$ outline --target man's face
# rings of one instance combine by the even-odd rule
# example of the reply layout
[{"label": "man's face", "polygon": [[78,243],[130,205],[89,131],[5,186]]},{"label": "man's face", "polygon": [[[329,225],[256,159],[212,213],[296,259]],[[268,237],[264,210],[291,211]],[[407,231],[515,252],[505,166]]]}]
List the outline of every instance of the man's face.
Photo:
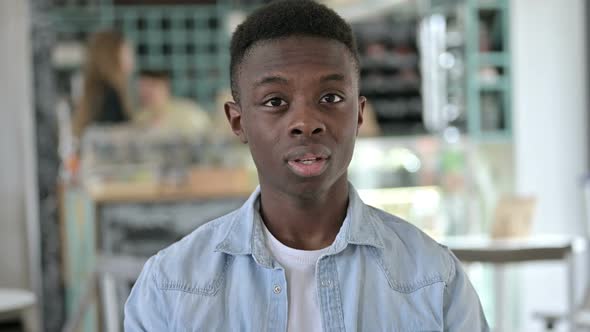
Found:
[{"label": "man's face", "polygon": [[347,185],[347,169],[352,157],[355,140],[361,124],[365,98],[358,96],[358,75],[351,55],[345,45],[333,40],[309,37],[290,37],[255,44],[248,52],[238,69],[237,85],[240,98],[237,104],[229,102],[225,106],[226,114],[234,132],[243,142],[248,144],[257,169],[261,186],[288,194],[311,196],[327,191],[337,184]]},{"label": "man's face", "polygon": [[169,95],[169,82],[165,79],[144,76],[140,78],[138,84],[138,91],[140,106],[144,108],[160,107],[168,101]]}]

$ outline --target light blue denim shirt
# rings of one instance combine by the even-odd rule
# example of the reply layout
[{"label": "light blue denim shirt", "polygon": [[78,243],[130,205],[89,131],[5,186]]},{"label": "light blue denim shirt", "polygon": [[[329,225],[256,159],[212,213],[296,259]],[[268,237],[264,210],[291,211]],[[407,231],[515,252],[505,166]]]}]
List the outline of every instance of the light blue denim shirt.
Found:
[{"label": "light blue denim shirt", "polygon": [[[470,332],[489,331],[478,297],[456,257],[445,247],[437,243],[412,225],[396,217],[364,204],[351,185],[347,216],[334,242],[326,254],[320,257],[316,265],[317,293],[324,331],[447,331]],[[186,237],[149,259],[135,285],[125,306],[125,331],[287,331],[288,299],[285,272],[266,249],[261,217],[256,208],[260,192],[258,188],[240,209],[203,225]]]}]

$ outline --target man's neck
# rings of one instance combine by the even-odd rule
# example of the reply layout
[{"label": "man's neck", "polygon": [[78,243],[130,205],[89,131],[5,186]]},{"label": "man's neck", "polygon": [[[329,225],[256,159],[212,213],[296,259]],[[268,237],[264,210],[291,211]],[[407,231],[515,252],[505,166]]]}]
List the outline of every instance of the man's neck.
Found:
[{"label": "man's neck", "polygon": [[344,181],[325,192],[320,193],[312,198],[308,197],[298,197],[282,192],[278,192],[271,189],[262,187],[261,192],[261,204],[260,213],[267,228],[280,242],[292,248],[306,250],[316,250],[324,248],[332,244],[341,227],[346,215],[348,204],[348,182]]}]

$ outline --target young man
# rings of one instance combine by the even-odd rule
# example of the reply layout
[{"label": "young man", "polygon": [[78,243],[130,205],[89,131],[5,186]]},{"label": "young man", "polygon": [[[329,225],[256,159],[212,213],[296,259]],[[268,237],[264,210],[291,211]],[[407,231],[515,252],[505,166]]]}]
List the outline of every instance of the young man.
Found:
[{"label": "young man", "polygon": [[138,90],[139,94],[140,110],[135,116],[135,122],[149,129],[164,132],[171,132],[188,136],[202,136],[207,134],[211,127],[211,121],[206,112],[201,109],[201,107],[191,100],[173,96],[171,92],[170,81],[170,76],[167,71],[159,70],[143,70],[139,72]]},{"label": "young man", "polygon": [[347,172],[358,130],[362,123],[365,98],[359,96],[359,60],[350,27],[332,10],[308,0],[292,0],[273,3],[253,13],[234,33],[231,46],[231,74],[234,102],[225,103],[225,111],[233,132],[249,147],[257,168],[260,186],[240,209],[202,226],[184,239],[159,253],[148,261],[127,302],[125,323],[126,331],[444,331],[471,332],[489,331],[477,296],[459,262],[448,249],[439,245],[409,223],[364,204],[347,180]]}]

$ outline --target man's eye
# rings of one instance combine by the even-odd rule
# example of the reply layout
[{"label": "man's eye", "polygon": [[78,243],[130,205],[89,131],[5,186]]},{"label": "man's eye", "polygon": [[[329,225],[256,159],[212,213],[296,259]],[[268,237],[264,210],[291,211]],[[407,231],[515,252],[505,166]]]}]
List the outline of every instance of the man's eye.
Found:
[{"label": "man's eye", "polygon": [[283,99],[279,98],[274,98],[270,99],[264,103],[264,106],[273,107],[277,107],[286,105],[286,103]]},{"label": "man's eye", "polygon": [[343,99],[343,98],[336,94],[327,94],[321,98],[321,102],[324,103],[337,103],[342,101]]}]

